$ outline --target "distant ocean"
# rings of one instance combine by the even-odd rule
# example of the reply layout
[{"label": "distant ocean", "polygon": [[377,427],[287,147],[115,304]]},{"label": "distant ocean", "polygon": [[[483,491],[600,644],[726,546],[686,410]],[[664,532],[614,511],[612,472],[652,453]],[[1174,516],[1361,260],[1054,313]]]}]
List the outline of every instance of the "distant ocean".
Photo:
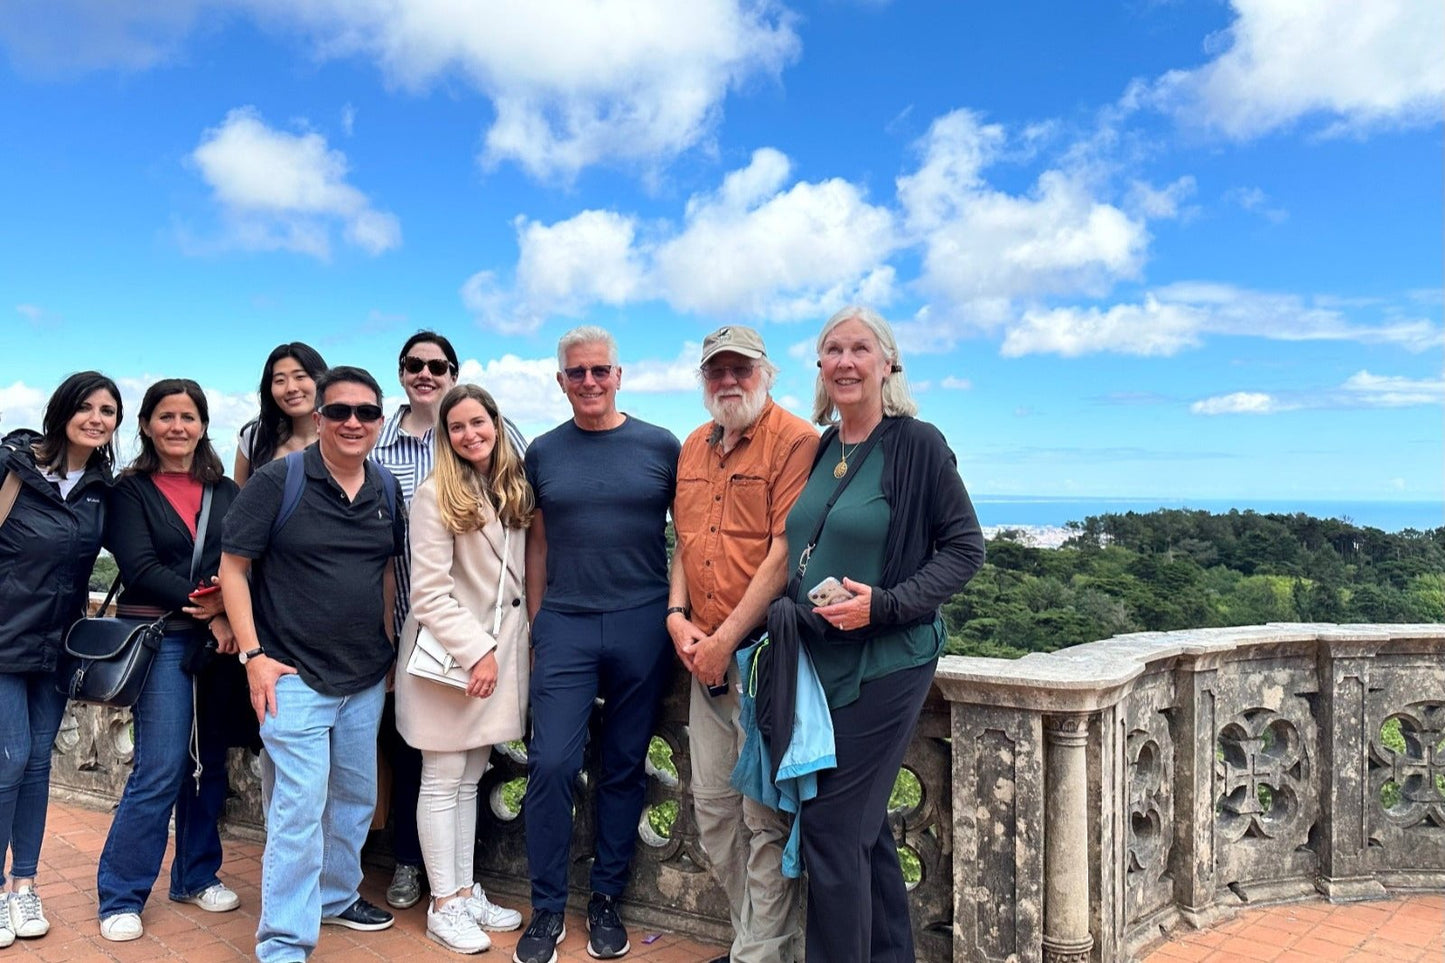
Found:
[{"label": "distant ocean", "polygon": [[1233,509],[1252,510],[1261,514],[1286,514],[1301,513],[1320,518],[1344,518],[1356,525],[1394,532],[1409,528],[1424,530],[1445,526],[1445,501],[1324,501],[1301,500],[1085,498],[975,495],[973,501],[982,526],[1063,526],[1072,521],[1082,522],[1086,517],[1114,513],[1147,513],[1161,508],[1199,510],[1217,514],[1226,513]]}]

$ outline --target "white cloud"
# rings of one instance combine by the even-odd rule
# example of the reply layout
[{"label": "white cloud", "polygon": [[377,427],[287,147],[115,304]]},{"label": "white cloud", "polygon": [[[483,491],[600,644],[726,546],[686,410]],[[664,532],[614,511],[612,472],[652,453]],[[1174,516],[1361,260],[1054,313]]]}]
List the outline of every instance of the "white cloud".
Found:
[{"label": "white cloud", "polygon": [[229,233],[227,242],[247,249],[295,251],[326,259],[330,253],[332,224],[339,223],[348,242],[374,255],[401,245],[400,225],[395,215],[374,209],[365,194],[347,182],[348,164],[344,154],[328,148],[325,138],[315,133],[292,134],[268,127],[252,107],[232,109],[220,126],[206,131],[191,157],[223,210]]},{"label": "white cloud", "polygon": [[1201,345],[1207,336],[1255,337],[1281,341],[1348,341],[1366,344],[1389,344],[1415,353],[1430,350],[1442,344],[1441,326],[1427,319],[1389,316],[1378,324],[1353,323],[1340,308],[1338,299],[1324,297],[1307,300],[1296,295],[1251,291],[1229,285],[1205,282],[1181,282],[1149,291],[1141,304],[1117,304],[1104,309],[1072,307],[1026,310],[1020,318],[1007,324],[1001,352],[1006,356],[1052,353],[1070,357],[1100,352],[1147,356],[1168,356]]},{"label": "white cloud", "polygon": [[[1149,238],[1143,221],[1095,197],[1085,176],[1047,169],[1026,195],[1011,195],[988,187],[981,170],[1000,155],[1006,144],[1002,127],[982,124],[976,114],[960,109],[936,120],[919,145],[924,158],[916,172],[898,178],[898,193],[909,228],[923,246],[923,268],[918,284],[943,302],[943,313],[977,327],[991,327],[1003,320],[1012,299],[1063,293],[1104,294],[1116,280],[1138,276]],[[1156,209],[1166,201],[1154,198]]]},{"label": "white cloud", "polygon": [[1204,399],[1191,404],[1190,409],[1192,413],[1207,415],[1234,414],[1267,414],[1289,409],[1284,406],[1272,395],[1260,392],[1236,392]]},{"label": "white cloud", "polygon": [[1372,374],[1367,370],[1361,370],[1346,380],[1342,386],[1343,390],[1360,404],[1376,407],[1401,407],[1445,403],[1445,379],[1423,380],[1392,376],[1380,376]]},{"label": "white cloud", "polygon": [[940,383],[941,387],[950,390],[971,390],[973,386],[971,380],[957,377],[949,375],[943,378]]},{"label": "white cloud", "polygon": [[1203,319],[1198,310],[1188,306],[1161,303],[1156,297],[1148,296],[1142,305],[1120,304],[1102,311],[1097,308],[1061,308],[1050,310],[1029,310],[1006,331],[1001,352],[1007,358],[1029,354],[1052,353],[1070,357],[1099,352],[1149,356],[1167,356],[1199,345]]},{"label": "white cloud", "polygon": [[18,428],[30,428],[39,431],[47,396],[40,389],[27,385],[19,380],[7,387],[0,387],[0,436]]},{"label": "white cloud", "polygon": [[464,359],[460,365],[458,381],[478,384],[487,389],[503,406],[502,415],[521,426],[528,426],[533,429],[550,427],[571,416],[571,410],[555,379],[557,368],[555,357],[536,359],[524,359],[512,354],[505,354],[500,358],[483,362],[473,358]]},{"label": "white cloud", "polygon": [[1316,115],[1327,121],[1326,133],[1358,132],[1381,127],[1439,123],[1445,95],[1445,4],[1427,0],[1231,0],[1238,17],[1211,45],[1224,51],[1199,69],[1170,71],[1151,85],[1132,89],[1125,100],[1155,104],[1173,114],[1182,124],[1203,126],[1238,140],[1256,136]]},{"label": "white cloud", "polygon": [[511,160],[538,178],[568,178],[590,164],[613,159],[651,164],[670,158],[706,139],[719,121],[726,94],[759,78],[776,76],[799,51],[790,16],[778,5],[737,0],[612,0],[583,4],[567,0],[501,0],[487,5],[485,15],[459,0],[380,0],[370,3],[334,0],[244,0],[268,20],[301,28],[326,56],[358,55],[375,60],[391,81],[415,91],[459,78],[491,100],[495,119],[485,135],[482,161],[488,165]]}]

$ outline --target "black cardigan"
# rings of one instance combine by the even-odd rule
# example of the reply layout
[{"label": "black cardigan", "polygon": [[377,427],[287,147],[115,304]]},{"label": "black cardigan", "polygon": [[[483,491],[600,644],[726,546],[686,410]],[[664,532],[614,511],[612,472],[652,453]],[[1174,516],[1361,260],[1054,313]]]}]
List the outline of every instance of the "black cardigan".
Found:
[{"label": "black cardigan", "polygon": [[[910,626],[932,622],[940,606],[963,588],[984,563],[984,541],[977,517],[957,469],[955,456],[935,426],[909,416],[886,417],[876,430],[886,457],[881,487],[892,517],[886,538],[884,568],[871,594],[869,625],[844,633],[795,601],[799,585],[795,570],[783,595],[772,602],[767,615],[770,646],[765,690],[758,691],[755,705],[760,732],[768,742],[775,773],[791,738],[798,652],[803,644],[860,642]],[[813,467],[815,472],[838,429],[833,426],[823,433]]]},{"label": "black cardigan", "polygon": [[119,603],[152,606],[175,612],[190,604],[189,595],[200,581],[207,581],[219,571],[223,519],[239,488],[230,478],[223,478],[214,485],[209,521],[199,569],[195,579],[189,577],[194,539],[185,523],[149,475],[126,474],[114,484],[107,522],[107,546],[117,560],[123,587]]}]

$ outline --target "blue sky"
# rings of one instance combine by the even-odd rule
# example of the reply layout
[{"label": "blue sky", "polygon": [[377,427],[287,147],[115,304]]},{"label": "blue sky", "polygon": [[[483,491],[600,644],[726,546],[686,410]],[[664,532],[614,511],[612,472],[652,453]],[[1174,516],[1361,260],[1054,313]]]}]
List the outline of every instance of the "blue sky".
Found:
[{"label": "blue sky", "polygon": [[553,377],[557,336],[580,322],[608,326],[623,350],[623,409],[683,434],[704,418],[693,373],[701,337],[723,322],[757,325],[783,370],[774,395],[802,414],[813,389],[812,341],[826,315],[851,300],[874,304],[896,325],[923,416],[943,428],[975,493],[1245,499],[1442,499],[1442,109],[1445,105],[1445,5],[1417,0],[1148,0],[987,3],[516,0],[173,0],[117,5],[95,0],[9,0],[0,9],[0,426],[35,424],[48,391],[70,370],[96,366],[119,379],[131,405],[155,377],[189,375],[209,388],[220,448],[254,409],[261,362],[277,342],[304,339],[332,362],[365,365],[396,395],[394,356],[406,335],[425,326],[450,335],[466,362],[463,376],[487,385],[526,432],[537,433],[569,415]]}]

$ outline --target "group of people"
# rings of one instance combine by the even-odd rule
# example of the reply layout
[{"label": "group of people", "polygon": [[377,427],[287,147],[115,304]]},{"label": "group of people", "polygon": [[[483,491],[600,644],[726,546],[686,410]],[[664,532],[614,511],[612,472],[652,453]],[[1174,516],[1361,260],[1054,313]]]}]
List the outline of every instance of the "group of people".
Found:
[{"label": "group of people", "polygon": [[[242,430],[232,479],[210,444],[205,393],[190,379],[165,379],[147,389],[139,416],[140,455],[113,481],[122,396],[101,373],[72,374],[49,399],[42,432],[11,431],[0,448],[0,482],[18,476],[18,493],[0,488],[0,858],[9,853],[8,885],[0,888],[0,946],[48,930],[36,883],[53,741],[66,703],[54,679],[63,634],[85,607],[88,575],[102,544],[114,554],[123,586],[120,614],[166,617],[164,638],[134,709],[135,760],[98,868],[100,935],[119,942],[143,935],[142,912],[163,859],[172,811],[176,828],[169,898],[220,913],[240,905],[219,875],[228,747],[261,746],[267,825],[256,955],[264,963],[308,959],[325,924],[384,930],[394,915],[360,897],[361,852],[376,809],[378,743],[389,760],[395,871],[386,900],[398,909],[419,903],[425,871],[428,937],[462,954],[488,949],[488,932],[521,928],[523,914],[491,902],[474,876],[478,786],[494,745],[526,737],[528,781],[523,808],[532,907],[515,963],[553,963],[566,931],[574,784],[591,737],[597,825],[586,916],[588,954],[608,960],[631,949],[618,904],[627,885],[645,793],[647,749],[677,660],[690,672],[691,785],[701,843],[729,906],[734,938],[724,961],[905,961],[914,959],[906,891],[887,817],[887,802],[946,637],[938,610],[982,565],[983,536],[943,435],[916,417],[892,329],[875,311],[851,306],[830,317],[819,336],[814,428],[771,400],[776,368],[756,330],[727,325],[705,338],[698,375],[709,419],[684,441],[617,408],[623,370],[612,335],[587,325],[560,338],[557,379],[573,418],[527,443],[484,388],[458,382],[458,356],[445,336],[419,331],[400,350],[397,373],[408,402],[387,419],[379,384],[362,368],[328,365],[304,343],[280,344],[265,362],[258,418]],[[804,792],[778,766],[804,743],[815,751]],[[419,656],[440,651],[450,677],[409,671]],[[806,920],[800,920],[799,862],[809,876]],[[669,563],[665,527],[670,513],[677,538]]]}]

